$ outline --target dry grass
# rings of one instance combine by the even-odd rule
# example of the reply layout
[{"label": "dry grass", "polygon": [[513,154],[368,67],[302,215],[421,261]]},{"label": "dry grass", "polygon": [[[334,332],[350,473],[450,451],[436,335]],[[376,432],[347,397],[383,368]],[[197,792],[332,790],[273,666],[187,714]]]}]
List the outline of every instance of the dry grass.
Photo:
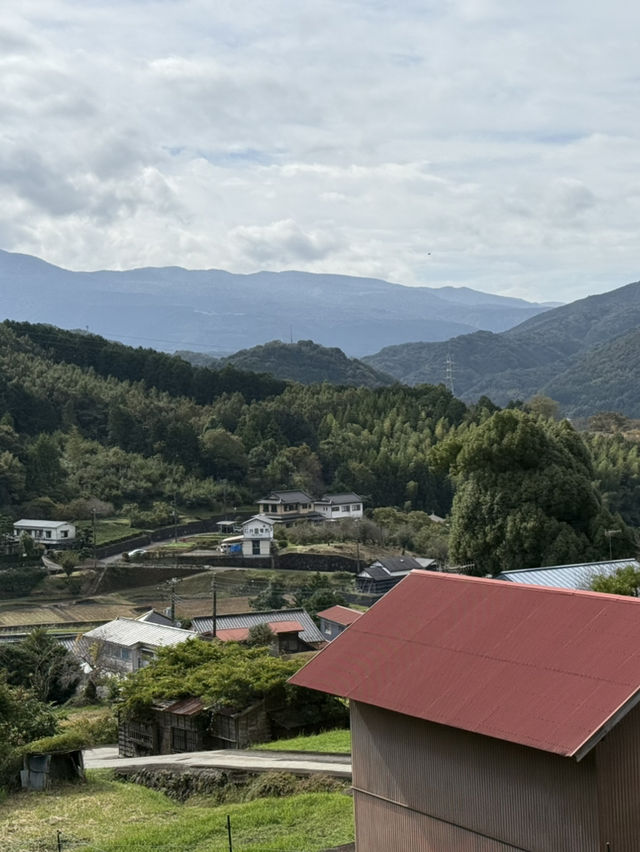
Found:
[{"label": "dry grass", "polygon": [[319,852],[328,846],[349,842],[353,837],[352,801],[342,793],[311,793],[280,799],[261,799],[246,803],[215,806],[200,797],[196,803],[179,804],[160,793],[135,785],[109,781],[103,773],[93,773],[90,782],[84,786],[69,786],[56,792],[15,794],[0,805],[0,848],[5,852],[54,852],[57,848],[57,831],[61,833],[62,849],[80,852],[227,852],[226,815],[231,817],[234,847],[245,852]]}]

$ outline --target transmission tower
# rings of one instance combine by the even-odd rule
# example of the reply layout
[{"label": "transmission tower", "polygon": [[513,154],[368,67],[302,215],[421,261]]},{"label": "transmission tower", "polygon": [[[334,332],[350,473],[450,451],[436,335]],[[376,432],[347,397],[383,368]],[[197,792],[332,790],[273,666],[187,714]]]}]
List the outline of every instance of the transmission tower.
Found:
[{"label": "transmission tower", "polygon": [[454,395],[454,361],[452,357],[450,351],[447,356],[446,363],[446,383],[452,395]]}]

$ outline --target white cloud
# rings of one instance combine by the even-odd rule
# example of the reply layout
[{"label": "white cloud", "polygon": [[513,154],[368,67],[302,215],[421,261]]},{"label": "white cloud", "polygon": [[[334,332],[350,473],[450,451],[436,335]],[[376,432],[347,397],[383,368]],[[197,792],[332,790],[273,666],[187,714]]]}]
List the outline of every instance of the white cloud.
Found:
[{"label": "white cloud", "polygon": [[32,253],[71,268],[122,268],[150,263],[251,271],[264,267],[372,275],[411,284],[461,284],[540,299],[570,299],[637,279],[637,226],[640,203],[637,85],[640,71],[635,42],[640,10],[619,0],[594,9],[570,0],[561,3],[485,0],[430,2],[367,0],[252,3],[245,0],[213,4],[198,0],[121,0],[110,4],[76,0],[32,0],[4,16],[0,31],[0,248]]}]

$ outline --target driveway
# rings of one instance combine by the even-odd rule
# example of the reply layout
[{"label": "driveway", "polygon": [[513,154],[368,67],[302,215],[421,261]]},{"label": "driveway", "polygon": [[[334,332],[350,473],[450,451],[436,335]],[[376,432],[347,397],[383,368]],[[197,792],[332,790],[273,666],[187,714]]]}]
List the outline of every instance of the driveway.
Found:
[{"label": "driveway", "polygon": [[302,775],[320,773],[343,778],[351,778],[351,755],[292,752],[259,751],[255,750],[216,750],[131,758],[118,757],[117,747],[105,747],[86,750],[84,754],[84,764],[86,769],[109,768],[126,768],[140,766],[162,766],[182,768],[189,767],[231,769],[243,769],[249,771],[263,772],[277,770]]}]

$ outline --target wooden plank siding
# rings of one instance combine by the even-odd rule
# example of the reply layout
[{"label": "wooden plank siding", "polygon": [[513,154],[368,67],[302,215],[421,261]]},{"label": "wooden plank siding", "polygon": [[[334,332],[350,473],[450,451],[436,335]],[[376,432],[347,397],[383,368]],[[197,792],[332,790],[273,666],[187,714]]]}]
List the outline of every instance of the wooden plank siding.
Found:
[{"label": "wooden plank siding", "polygon": [[[390,849],[447,852],[502,852],[513,849],[529,852],[599,852],[598,797],[595,756],[591,753],[582,762],[444,726],[352,701],[351,718],[356,834],[359,852],[386,852]],[[396,835],[390,843],[388,834],[393,824]]]},{"label": "wooden plank siding", "polygon": [[598,775],[598,789],[601,832],[601,849],[606,849],[606,842],[610,843],[610,852],[623,852],[640,848],[640,707],[635,707],[595,748],[595,757]]}]

